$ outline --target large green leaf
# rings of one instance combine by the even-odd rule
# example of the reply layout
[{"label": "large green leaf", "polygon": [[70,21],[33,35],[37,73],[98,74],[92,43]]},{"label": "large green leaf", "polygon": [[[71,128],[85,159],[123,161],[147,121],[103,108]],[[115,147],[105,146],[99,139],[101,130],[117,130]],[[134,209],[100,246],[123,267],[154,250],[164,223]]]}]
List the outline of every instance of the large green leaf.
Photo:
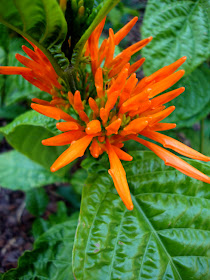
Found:
[{"label": "large green leaf", "polygon": [[92,32],[95,28],[108,13],[120,0],[95,0],[89,1],[85,0],[84,3],[85,8],[85,13],[84,17],[88,18],[85,24],[85,29],[83,29],[84,34],[82,36],[75,46],[73,54],[73,64],[78,64],[79,62],[83,47],[90,36]]},{"label": "large green leaf", "polygon": [[[41,142],[42,140],[55,135],[57,131],[56,126],[56,121],[52,119],[42,115],[34,111],[28,111],[18,117],[11,123],[4,127],[0,128],[0,132],[3,133],[10,145],[14,147],[18,151],[24,154],[34,161],[49,169],[52,164],[55,160],[62,152],[65,149],[62,147],[51,147],[43,146]],[[63,174],[66,170],[62,169],[56,174]]]},{"label": "large green leaf", "polygon": [[36,163],[30,160],[30,159],[16,151],[11,151],[0,154],[0,183],[1,187],[8,188],[8,189],[17,190],[28,191],[34,188],[37,188],[49,184],[57,182],[64,181],[64,180],[47,170],[43,167]]},{"label": "large green leaf", "polygon": [[58,2],[55,0],[36,0],[32,1],[28,0],[1,0],[0,11],[0,22],[1,22],[18,33],[27,38],[34,43],[47,55],[58,74],[62,74],[62,72],[54,57],[50,53],[50,52],[54,55],[59,57],[59,61],[61,65],[65,64],[66,60],[61,55],[60,47],[66,36],[67,30],[67,25],[62,11],[59,6]]},{"label": "large green leaf", "polygon": [[173,122],[177,122],[177,127],[190,126],[196,122],[203,118],[209,114],[210,102],[210,94],[208,94],[209,90],[209,81],[210,71],[208,67],[204,65],[199,67],[189,75],[180,80],[174,87],[177,88],[183,86],[185,87],[185,92],[179,96],[174,100],[171,101],[170,105],[175,105],[176,107],[175,111],[167,118],[167,121]]},{"label": "large green leaf", "polygon": [[[89,161],[89,177],[83,190],[83,196],[78,227],[73,252],[73,268],[76,279],[106,280],[123,279],[135,280],[140,279],[164,280],[175,279],[181,280],[194,279],[206,280],[210,278],[208,265],[209,231],[209,206],[207,184],[188,177],[170,167],[165,166],[163,161],[151,152],[146,151],[133,153],[134,160],[124,164],[134,206],[134,211],[128,211],[115,191],[113,183],[106,169],[108,164],[103,161],[104,167],[95,161]],[[209,165],[190,160],[191,164],[207,174],[210,174]]]},{"label": "large green leaf", "polygon": [[68,221],[54,226],[48,230],[37,239],[34,244],[34,250],[25,252],[23,256],[21,256],[19,260],[17,269],[12,269],[3,275],[2,278],[4,280],[39,280],[43,279],[50,280],[72,280],[74,279],[72,271],[72,251],[76,227],[77,226],[78,214],[76,213],[70,217]]},{"label": "large green leaf", "polygon": [[187,60],[183,66],[187,73],[191,72],[199,65],[206,60],[209,55],[209,17],[208,10],[209,4],[207,0],[180,1],[172,0],[156,0],[158,1],[149,0],[144,18],[142,29],[142,34],[143,38],[150,36],[154,36],[151,43],[143,49],[143,54],[146,58],[146,60],[143,67],[145,75],[149,75],[160,68],[173,62],[183,56],[187,56]]}]

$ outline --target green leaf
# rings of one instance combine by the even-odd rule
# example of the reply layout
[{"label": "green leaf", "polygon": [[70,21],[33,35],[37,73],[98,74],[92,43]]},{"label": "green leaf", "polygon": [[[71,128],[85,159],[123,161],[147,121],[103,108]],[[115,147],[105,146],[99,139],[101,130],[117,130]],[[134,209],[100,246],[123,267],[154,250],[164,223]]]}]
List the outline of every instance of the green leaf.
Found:
[{"label": "green leaf", "polygon": [[167,121],[172,122],[176,122],[178,127],[190,126],[196,122],[207,116],[209,114],[210,102],[210,94],[206,94],[209,90],[209,81],[210,71],[208,67],[204,65],[199,67],[189,75],[181,79],[174,87],[177,88],[183,86],[185,87],[185,92],[169,103],[169,105],[174,105],[176,108],[174,112],[167,118]]},{"label": "green leaf", "polygon": [[[28,111],[18,117],[11,123],[4,127],[0,128],[0,132],[3,133],[10,145],[20,152],[27,156],[34,161],[40,164],[49,170],[50,167],[57,157],[64,151],[65,147],[51,147],[43,146],[41,142],[42,140],[55,135],[57,131],[56,126],[56,121],[52,119],[42,115],[34,111]],[[60,170],[57,174],[61,175],[65,173],[66,169],[65,168]],[[67,168],[71,168],[69,164]]]},{"label": "green leaf", "polygon": [[16,151],[11,151],[0,154],[0,183],[2,187],[14,190],[18,190],[27,191],[49,184],[57,182],[64,181],[65,180],[48,171],[44,168],[38,164],[30,160],[30,159]]},{"label": "green leaf", "polygon": [[[181,280],[192,279],[209,280],[208,256],[209,240],[209,206],[207,184],[188,177],[170,167],[165,166],[164,162],[151,152],[146,151],[133,153],[134,160],[124,164],[134,206],[134,211],[128,211],[117,194],[112,181],[104,165],[101,166],[99,162],[89,163],[89,177],[83,190],[83,195],[79,220],[73,252],[73,268],[76,279],[106,280],[117,279],[123,279],[136,280],[141,279],[164,280],[168,279]],[[189,159],[190,164],[207,174],[210,174],[209,164],[204,164]]]},{"label": "green leaf", "polygon": [[81,168],[77,170],[71,177],[70,182],[74,190],[77,194],[81,195],[82,191],[83,188],[88,175],[86,170]]},{"label": "green leaf", "polygon": [[67,63],[65,58],[61,57],[61,45],[64,40],[66,36],[67,30],[67,25],[62,11],[59,6],[58,2],[55,0],[36,0],[32,1],[28,0],[23,0],[19,1],[13,0],[2,0],[0,8],[0,22],[1,22],[18,33],[27,38],[43,51],[47,56],[51,62],[58,74],[62,74],[62,72],[54,57],[49,53],[51,52],[56,58],[58,55],[58,60],[62,65]]},{"label": "green leaf", "polygon": [[4,274],[1,280],[39,280],[43,279],[50,280],[74,280],[72,269],[72,251],[76,227],[77,227],[78,214],[76,213],[70,217],[68,221],[54,226],[47,231],[43,234],[35,241],[34,246],[34,250],[25,252],[19,259],[17,269],[12,269]]},{"label": "green leaf", "polygon": [[69,220],[69,216],[67,213],[67,209],[65,204],[63,201],[59,201],[57,204],[57,208],[55,213],[50,215],[49,216],[48,220],[44,220],[43,218],[37,218],[34,222],[32,228],[32,232],[35,239],[36,239],[41,235],[47,230],[52,227],[58,224],[63,223]]},{"label": "green leaf", "polygon": [[26,110],[26,108],[21,105],[15,104],[7,106],[1,106],[0,109],[0,118],[5,119],[13,119],[19,115],[25,112]]},{"label": "green leaf", "polygon": [[26,207],[29,212],[35,216],[41,216],[45,211],[49,201],[49,198],[44,188],[35,188],[37,189],[33,189],[26,192]]},{"label": "green leaf", "polygon": [[73,56],[73,64],[78,65],[83,48],[86,42],[95,28],[101,21],[109,12],[120,0],[96,0],[88,1],[86,0],[84,6],[87,7],[85,16],[88,16],[86,25],[86,29],[84,33],[76,45],[74,49]]},{"label": "green leaf", "polygon": [[149,0],[147,6],[142,28],[142,37],[145,38],[149,36],[153,36],[153,39],[151,43],[143,49],[142,53],[146,58],[146,60],[143,67],[145,75],[149,75],[156,71],[162,67],[171,63],[183,56],[187,56],[187,60],[184,64],[182,68],[186,70],[187,73],[190,73],[208,58],[209,54],[209,22],[208,7],[209,5],[207,0],[180,1],[172,0],[159,0],[157,1]]}]

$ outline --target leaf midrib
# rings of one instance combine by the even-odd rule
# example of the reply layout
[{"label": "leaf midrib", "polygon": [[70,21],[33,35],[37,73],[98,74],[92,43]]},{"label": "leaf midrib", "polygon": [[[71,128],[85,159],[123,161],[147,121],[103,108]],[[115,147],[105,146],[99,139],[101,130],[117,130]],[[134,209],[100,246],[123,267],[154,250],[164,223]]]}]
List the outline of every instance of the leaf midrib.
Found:
[{"label": "leaf midrib", "polygon": [[131,193],[132,200],[135,206],[139,211],[142,215],[144,219],[146,224],[148,225],[151,230],[151,233],[153,233],[155,238],[156,238],[157,242],[160,244],[163,249],[165,253],[168,258],[169,261],[174,269],[174,271],[178,277],[179,280],[183,280],[182,279],[171,257],[165,247],[157,233],[153,226],[147,218],[143,210],[139,204],[136,200],[134,196]]}]

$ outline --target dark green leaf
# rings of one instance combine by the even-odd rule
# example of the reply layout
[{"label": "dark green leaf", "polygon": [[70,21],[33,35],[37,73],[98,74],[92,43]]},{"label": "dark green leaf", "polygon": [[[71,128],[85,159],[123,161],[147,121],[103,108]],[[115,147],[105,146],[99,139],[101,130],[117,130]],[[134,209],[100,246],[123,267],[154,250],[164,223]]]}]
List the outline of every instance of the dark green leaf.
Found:
[{"label": "dark green leaf", "polygon": [[65,180],[48,171],[44,168],[38,164],[30,160],[30,159],[16,151],[11,151],[9,152],[5,152],[0,155],[0,185],[5,188],[16,190],[28,191],[45,185],[57,182],[63,181]]},{"label": "dark green leaf", "polygon": [[86,170],[84,169],[78,169],[71,177],[70,182],[74,190],[77,194],[81,195],[83,187],[84,187],[85,181],[87,177],[87,175],[88,175]]},{"label": "dark green leaf", "polygon": [[175,110],[167,119],[167,121],[177,123],[177,127],[190,126],[201,119],[207,116],[209,112],[210,104],[210,94],[208,94],[209,90],[209,81],[210,71],[207,66],[203,65],[194,71],[189,75],[181,79],[174,87],[177,88],[183,86],[185,87],[185,92],[183,93],[174,100],[173,100],[168,104],[176,106]]},{"label": "dark green leaf", "polygon": [[49,198],[44,188],[35,188],[37,189],[33,189],[26,192],[26,207],[29,212],[35,216],[41,216],[45,211],[49,201]]},{"label": "dark green leaf", "polygon": [[72,269],[72,251],[76,227],[77,227],[78,214],[76,213],[70,217],[68,221],[54,226],[47,231],[43,234],[35,241],[34,246],[34,250],[25,252],[24,255],[19,258],[18,267],[17,269],[13,269],[4,274],[2,277],[3,280],[39,280],[43,279],[50,280],[74,280]]},{"label": "dark green leaf", "polygon": [[[52,164],[55,160],[62,152],[65,149],[62,147],[51,147],[43,146],[41,142],[42,140],[55,135],[56,131],[56,121],[52,119],[42,115],[34,111],[29,111],[16,118],[13,122],[4,127],[0,128],[0,132],[4,134],[6,138],[10,145],[20,152],[24,154],[34,161],[42,165],[46,168],[49,169]],[[64,169],[56,173],[61,175],[65,173],[67,169]],[[66,167],[70,169],[70,166]]]},{"label": "dark green leaf", "polygon": [[19,115],[25,112],[26,110],[26,108],[22,106],[17,104],[15,104],[8,106],[4,106],[0,107],[0,120],[1,118],[4,119],[13,119]]},{"label": "dark green leaf", "polygon": [[[112,181],[106,169],[97,162],[90,164],[89,175],[86,185],[83,189],[83,195],[79,221],[73,252],[73,266],[76,279],[106,280],[117,279],[126,279],[133,280],[142,279],[163,280],[170,279],[181,280],[192,279],[209,280],[208,256],[209,236],[209,206],[207,184],[188,177],[170,167],[165,166],[163,161],[151,152],[133,152],[134,160],[124,164],[134,206],[134,211],[128,211],[117,194]],[[210,174],[209,165],[190,160],[191,164],[206,174]]]},{"label": "dark green leaf", "polygon": [[65,59],[60,57],[61,52],[60,47],[66,36],[67,30],[67,25],[62,11],[59,6],[58,2],[55,0],[33,0],[35,1],[25,0],[18,1],[12,0],[2,0],[0,7],[0,21],[7,26],[23,36],[27,38],[31,41],[43,51],[47,56],[50,60],[53,66],[57,72],[62,74],[62,72],[54,57],[49,53],[51,52],[54,56],[59,55],[59,61],[61,64],[66,63]]},{"label": "dark green leaf", "polygon": [[32,227],[32,231],[33,235],[35,238],[36,239],[47,230],[52,227],[58,224],[63,223],[69,220],[69,216],[67,213],[67,209],[65,204],[63,201],[59,201],[57,204],[57,208],[55,213],[50,215],[47,221],[42,218],[37,218],[34,222]]},{"label": "dark green leaf", "polygon": [[153,36],[153,39],[151,43],[143,49],[143,54],[146,58],[146,60],[143,67],[145,75],[149,75],[156,71],[162,67],[171,63],[183,56],[187,56],[187,60],[183,66],[187,73],[190,73],[197,67],[206,60],[209,55],[209,22],[208,7],[209,5],[207,0],[180,1],[172,0],[159,0],[157,1],[149,0],[144,18],[142,29],[142,35],[144,39],[149,36]]}]

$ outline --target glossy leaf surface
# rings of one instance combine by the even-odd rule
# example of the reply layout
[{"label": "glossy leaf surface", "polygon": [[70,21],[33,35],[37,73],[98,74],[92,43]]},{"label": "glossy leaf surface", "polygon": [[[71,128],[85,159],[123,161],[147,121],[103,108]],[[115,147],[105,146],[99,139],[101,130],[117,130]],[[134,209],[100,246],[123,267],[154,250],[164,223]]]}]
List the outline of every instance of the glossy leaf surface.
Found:
[{"label": "glossy leaf surface", "polygon": [[[57,131],[56,126],[56,121],[40,114],[34,111],[28,111],[18,117],[11,123],[4,127],[0,128],[0,132],[4,134],[8,142],[12,146],[18,151],[22,153],[27,156],[34,161],[37,162],[46,168],[49,169],[52,164],[55,160],[61,153],[65,149],[62,147],[51,147],[43,146],[41,142],[44,139],[55,135]],[[57,174],[63,174],[65,171],[65,169],[58,172]]]},{"label": "glossy leaf surface", "polygon": [[[89,159],[85,166],[89,168],[89,177],[84,188],[79,223],[77,230],[73,253],[73,266],[76,279],[106,280],[123,279],[135,280],[140,279],[166,280],[171,279],[177,280],[196,279],[209,280],[208,257],[209,235],[209,224],[208,220],[209,212],[208,189],[207,184],[190,178],[167,166],[151,152],[133,152],[134,160],[124,164],[134,206],[134,211],[128,211],[117,194],[111,179],[107,171],[107,160],[102,161],[102,165],[95,161]],[[210,174],[209,165],[190,160],[191,164],[205,173]]]},{"label": "glossy leaf surface", "polygon": [[48,57],[56,70],[59,71],[59,67],[56,61],[50,53],[51,52],[54,56],[58,56],[58,59],[61,64],[66,63],[65,59],[61,57],[60,50],[61,45],[66,36],[67,30],[67,25],[62,11],[59,6],[58,2],[55,0],[33,0],[35,1],[25,0],[18,1],[12,0],[2,0],[0,7],[0,22],[1,22],[18,33],[27,38],[40,48]]},{"label": "glossy leaf surface", "polygon": [[2,277],[3,280],[9,280],[13,279],[24,280],[36,280],[40,279],[61,280],[74,280],[72,272],[72,251],[76,227],[77,226],[78,214],[76,213],[69,218],[69,221],[56,225],[52,227],[39,237],[37,239],[34,244],[34,250],[25,252],[23,256],[19,260],[17,269],[13,269],[4,274]]},{"label": "glossy leaf surface", "polygon": [[209,5],[207,0],[180,1],[172,0],[161,0],[156,1],[150,0],[147,5],[146,11],[142,28],[142,35],[144,39],[149,36],[153,36],[153,40],[142,52],[146,59],[143,67],[145,75],[149,75],[166,65],[171,63],[183,56],[187,56],[187,61],[184,63],[183,68],[188,73],[192,72],[197,67],[206,60],[209,55],[209,22],[208,7]]},{"label": "glossy leaf surface", "polygon": [[0,185],[5,188],[16,190],[28,191],[34,188],[37,188],[49,184],[62,181],[62,179],[44,168],[40,165],[34,162],[22,154],[16,151],[11,151],[0,154]]}]

